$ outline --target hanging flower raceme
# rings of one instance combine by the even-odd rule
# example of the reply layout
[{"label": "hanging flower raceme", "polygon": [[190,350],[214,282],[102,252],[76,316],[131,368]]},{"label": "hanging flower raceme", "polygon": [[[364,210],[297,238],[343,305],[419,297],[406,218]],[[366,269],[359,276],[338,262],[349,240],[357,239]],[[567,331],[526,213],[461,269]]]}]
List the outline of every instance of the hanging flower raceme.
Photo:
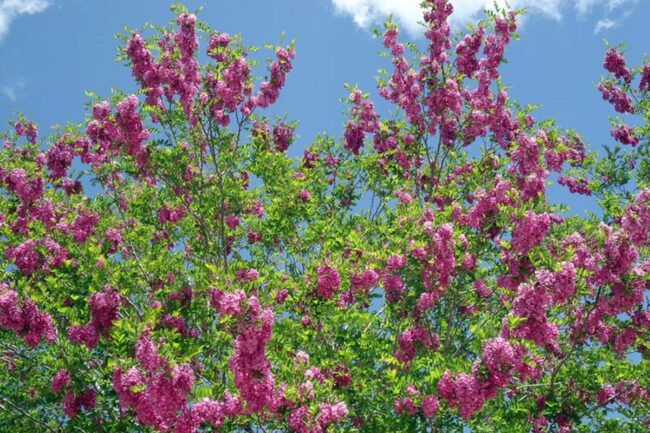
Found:
[{"label": "hanging flower raceme", "polygon": [[6,330],[12,331],[16,334],[22,337],[26,344],[32,348],[36,348],[42,339],[49,343],[55,343],[57,339],[57,332],[51,317],[47,312],[41,311],[33,301],[29,300],[19,300],[18,293],[7,284],[0,281],[0,327]]}]

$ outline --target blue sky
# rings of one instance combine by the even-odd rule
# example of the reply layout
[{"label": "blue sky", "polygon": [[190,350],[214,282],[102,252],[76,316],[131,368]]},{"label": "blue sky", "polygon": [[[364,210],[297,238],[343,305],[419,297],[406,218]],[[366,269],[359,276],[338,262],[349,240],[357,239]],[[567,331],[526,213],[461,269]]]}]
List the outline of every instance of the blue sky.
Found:
[{"label": "blue sky", "polygon": [[[167,0],[0,0],[0,116],[8,120],[16,109],[39,123],[43,133],[52,125],[83,120],[86,89],[108,97],[111,87],[132,91],[135,87],[129,70],[114,61],[118,41],[113,37],[126,25],[139,29],[145,22],[164,24],[172,19]],[[367,27],[380,23],[388,13],[393,13],[404,29],[403,37],[418,40],[418,0],[189,0],[184,3],[191,9],[205,6],[199,17],[221,31],[242,34],[246,44],[278,43],[282,31],[297,41],[295,68],[273,113],[288,113],[288,119],[300,121],[296,154],[322,130],[339,136],[343,128],[342,112],[347,108],[338,100],[347,95],[342,83],[358,84],[362,89],[374,93],[376,69],[387,65],[378,55],[382,42],[372,36]],[[644,52],[650,52],[650,0],[510,0],[514,6],[530,8],[521,28],[521,39],[513,43],[507,53],[509,63],[503,67],[504,82],[512,86],[510,95],[523,104],[541,104],[537,118],[555,118],[560,125],[577,129],[594,148],[610,141],[608,117],[612,112],[593,86],[601,74],[605,38],[612,44],[627,43],[628,60],[636,64],[642,62]],[[459,29],[481,15],[482,8],[493,0],[455,0],[454,26]]]}]

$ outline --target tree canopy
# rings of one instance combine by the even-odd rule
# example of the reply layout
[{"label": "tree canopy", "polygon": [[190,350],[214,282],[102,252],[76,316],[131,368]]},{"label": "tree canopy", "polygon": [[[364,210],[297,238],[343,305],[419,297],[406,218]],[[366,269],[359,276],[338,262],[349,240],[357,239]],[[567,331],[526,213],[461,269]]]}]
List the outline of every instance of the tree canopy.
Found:
[{"label": "tree canopy", "polygon": [[[125,33],[119,59],[128,66],[139,88],[135,94],[93,95],[84,124],[59,127],[43,138],[36,124],[21,115],[3,135],[0,157],[0,430],[20,432],[335,432],[647,432],[650,425],[650,128],[650,64],[629,68],[620,47],[606,47],[603,78],[596,88],[613,108],[611,144],[599,152],[589,147],[577,132],[535,117],[534,108],[511,100],[499,72],[508,45],[516,36],[518,13],[498,10],[465,33],[453,34],[447,21],[454,8],[445,0],[423,1],[424,47],[400,41],[398,26],[389,20],[378,34],[394,68],[378,78],[379,93],[392,107],[384,114],[362,89],[350,87],[343,135],[319,135],[299,159],[288,156],[297,122],[264,114],[279,98],[296,54],[293,45],[267,47],[273,54],[267,65],[253,60],[241,36],[218,32],[178,4],[173,23]],[[548,197],[551,184],[593,198],[594,210],[581,216]]]}]

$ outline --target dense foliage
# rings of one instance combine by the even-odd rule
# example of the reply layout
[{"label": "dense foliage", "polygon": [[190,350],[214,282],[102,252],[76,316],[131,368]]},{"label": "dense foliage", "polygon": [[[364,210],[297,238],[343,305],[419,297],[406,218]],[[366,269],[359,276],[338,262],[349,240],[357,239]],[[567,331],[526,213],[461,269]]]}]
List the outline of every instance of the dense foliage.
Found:
[{"label": "dense foliage", "polygon": [[[178,17],[169,27],[151,27],[149,38],[135,32],[126,33],[121,56],[140,87],[136,95],[116,93],[106,100],[96,97],[84,126],[59,128],[42,140],[35,124],[21,117],[3,137],[0,163],[0,431],[141,432],[247,431],[252,432],[647,432],[650,424],[650,242],[650,65],[629,69],[619,48],[607,48],[604,65],[607,75],[597,87],[620,117],[613,118],[611,145],[599,153],[590,150],[577,133],[533,117],[533,109],[511,101],[499,73],[506,47],[516,35],[516,13],[497,12],[464,35],[452,36],[447,20],[453,9],[446,0],[424,1],[425,48],[399,42],[397,25],[387,22],[382,40],[394,68],[379,79],[379,93],[394,107],[384,116],[360,89],[350,88],[349,114],[341,140],[320,135],[296,161],[287,155],[296,123],[263,115],[277,100],[295,56],[293,45],[275,47],[264,78],[254,78],[260,66],[247,56],[257,49],[244,46],[239,36],[216,32],[180,6],[173,8]],[[548,200],[548,187],[591,196],[595,212],[580,216]]]}]

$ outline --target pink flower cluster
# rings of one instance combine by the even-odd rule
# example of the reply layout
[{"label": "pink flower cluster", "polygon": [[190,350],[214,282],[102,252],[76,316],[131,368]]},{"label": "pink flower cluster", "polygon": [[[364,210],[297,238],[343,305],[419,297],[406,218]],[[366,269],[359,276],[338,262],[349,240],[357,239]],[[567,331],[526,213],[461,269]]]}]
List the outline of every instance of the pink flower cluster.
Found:
[{"label": "pink flower cluster", "polygon": [[272,408],[275,403],[275,380],[271,370],[271,364],[265,353],[266,346],[271,337],[274,320],[273,312],[268,308],[262,309],[257,296],[251,296],[247,303],[246,319],[241,325],[235,340],[235,352],[228,363],[234,376],[234,382],[240,393],[241,398],[245,401],[247,410],[252,413],[256,413],[268,408]]},{"label": "pink flower cluster", "polygon": [[442,288],[447,288],[451,280],[451,276],[456,274],[456,267],[455,254],[456,244],[453,236],[454,232],[452,223],[444,223],[436,230],[432,236],[432,241],[433,257],[435,257],[434,270],[437,277],[437,285]]},{"label": "pink flower cluster", "polygon": [[85,344],[90,350],[98,344],[100,336],[107,336],[111,328],[118,317],[118,312],[121,301],[119,292],[107,284],[102,291],[91,295],[88,302],[91,310],[91,319],[85,326],[71,326],[68,331],[68,337],[71,342],[79,344]]},{"label": "pink flower cluster", "polygon": [[438,411],[440,407],[440,403],[436,396],[432,395],[428,395],[430,396],[425,396],[422,400],[422,410],[425,417],[430,418],[434,417]]},{"label": "pink flower cluster", "polygon": [[547,213],[537,214],[530,209],[523,218],[516,223],[512,233],[512,250],[520,255],[526,255],[533,248],[541,245],[544,239],[551,227],[551,223],[555,221],[556,217]]},{"label": "pink flower cluster", "polygon": [[9,190],[13,191],[23,204],[28,205],[35,202],[42,197],[44,190],[44,182],[42,178],[38,177],[31,179],[25,170],[21,168],[15,168],[10,172],[6,172],[4,169],[0,168],[0,182],[6,184]]},{"label": "pink flower cluster", "polygon": [[67,143],[69,138],[64,136],[63,138],[58,141],[47,150],[47,165],[49,169],[51,178],[58,179],[65,177],[68,171],[76,154],[74,149],[76,144]]},{"label": "pink flower cluster", "polygon": [[9,259],[13,259],[16,266],[23,274],[30,275],[40,269],[41,265],[41,255],[37,249],[37,243],[34,239],[29,239],[15,247],[7,246],[5,250],[6,258]]},{"label": "pink flower cluster", "polygon": [[422,74],[418,74],[413,71],[404,56],[404,45],[397,41],[398,31],[396,28],[388,28],[384,35],[384,46],[390,50],[393,57],[392,63],[395,69],[386,87],[380,88],[380,95],[386,99],[393,102],[403,109],[410,122],[415,125],[424,126],[424,120],[418,100],[423,90],[422,82]]},{"label": "pink flower cluster", "polygon": [[159,356],[157,348],[150,338],[148,333],[141,335],[136,346],[136,355],[140,368],[134,367],[125,372],[120,366],[115,368],[113,376],[113,386],[118,395],[121,407],[125,410],[131,407],[134,411],[138,422],[146,426],[162,432],[167,431],[173,427],[179,414],[186,406],[186,397],[194,384],[194,376],[192,370],[188,364],[179,364],[170,368],[166,360]]},{"label": "pink flower cluster", "polygon": [[[277,101],[280,89],[284,86],[286,79],[286,75],[292,71],[292,61],[295,56],[295,51],[292,49],[278,48],[275,53],[277,58],[270,64],[270,80],[262,82],[260,86],[260,90],[258,94],[251,98],[249,105],[266,108]],[[245,115],[250,114],[248,107],[244,107],[243,111]]]},{"label": "pink flower cluster", "polygon": [[222,49],[227,48],[231,41],[230,35],[226,33],[218,33],[210,36],[209,45],[207,49],[207,54],[211,57],[220,62],[226,60],[226,56]]},{"label": "pink flower cluster", "polygon": [[547,309],[550,303],[550,298],[543,287],[540,285],[535,286],[534,288],[527,284],[521,284],[518,289],[518,294],[513,303],[513,312],[516,317],[526,318],[525,322],[516,325],[512,333],[517,337],[528,339],[533,341],[539,345],[550,344],[554,344],[560,333],[556,325],[549,323],[547,315]]},{"label": "pink flower cluster", "polygon": [[622,124],[617,127],[611,130],[610,133],[615,140],[623,144],[635,146],[639,143],[639,138],[635,134],[632,128],[624,124]]},{"label": "pink flower cluster", "polygon": [[257,279],[260,275],[259,271],[253,268],[244,268],[237,272],[236,277],[237,280],[244,283],[251,282]]},{"label": "pink flower cluster", "polygon": [[449,407],[458,407],[460,415],[467,420],[475,413],[481,410],[485,402],[479,381],[475,376],[462,373],[457,375],[453,380],[449,372],[445,372],[438,384],[438,389],[440,396],[446,400]]},{"label": "pink flower cluster", "polygon": [[468,77],[472,77],[479,69],[479,62],[476,57],[480,49],[485,31],[482,27],[478,27],[475,31],[473,35],[465,35],[464,39],[459,42],[456,47],[456,52],[457,56],[456,61],[456,65],[458,72],[463,74]]},{"label": "pink flower cluster", "polygon": [[162,82],[162,78],[157,65],[144,40],[141,35],[134,33],[128,43],[126,48],[126,52],[132,64],[132,74],[140,83],[145,88],[147,88],[147,104],[154,106],[161,104],[160,99],[163,93],[161,86]]},{"label": "pink flower cluster", "polygon": [[143,125],[142,119],[137,110],[139,103],[136,95],[130,95],[116,105],[117,113],[112,116],[110,105],[105,101],[96,105],[93,109],[93,120],[87,124],[86,133],[96,148],[91,152],[88,148],[82,155],[82,161],[98,165],[109,161],[112,155],[117,155],[123,150],[128,155],[134,158],[137,166],[143,171],[147,166],[149,161],[149,152],[145,144],[150,135]]},{"label": "pink flower cluster", "polygon": [[645,188],[639,192],[634,203],[627,208],[624,215],[621,219],[621,226],[626,232],[633,244],[640,247],[646,245],[648,240],[648,232],[650,225],[650,188]]},{"label": "pink flower cluster", "polygon": [[70,381],[70,375],[66,369],[60,369],[55,375],[52,381],[52,392],[56,394],[60,393],[64,388],[64,387],[68,385]]},{"label": "pink flower cluster", "polygon": [[73,231],[73,238],[78,243],[84,243],[88,237],[94,234],[94,230],[100,219],[99,215],[91,211],[81,209],[72,223],[71,227]]},{"label": "pink flower cluster", "polygon": [[498,178],[494,187],[486,190],[482,188],[477,189],[474,193],[475,204],[471,208],[466,216],[461,217],[461,221],[476,229],[481,229],[493,219],[499,212],[499,205],[512,205],[514,201],[509,195],[514,191],[510,182],[506,180]]},{"label": "pink flower cluster", "polygon": [[642,71],[642,76],[639,85],[639,90],[647,92],[650,91],[650,63],[645,65]]},{"label": "pink flower cluster", "polygon": [[602,95],[603,99],[614,105],[615,110],[620,113],[627,113],[634,114],[634,110],[630,96],[626,94],[623,90],[609,82],[598,84],[598,88]]},{"label": "pink flower cluster", "polygon": [[211,298],[210,303],[211,307],[215,308],[221,315],[240,315],[243,311],[243,302],[247,299],[245,292],[238,290],[234,292],[225,292],[218,289],[210,290],[210,296]]},{"label": "pink flower cluster", "polygon": [[614,48],[607,49],[603,66],[609,72],[614,74],[617,79],[623,79],[626,83],[630,83],[633,77],[630,70],[626,67],[626,63],[624,58],[622,54]]},{"label": "pink flower cluster", "polygon": [[578,179],[571,177],[560,176],[558,179],[558,184],[568,187],[570,192],[589,196],[592,195],[592,190],[589,188],[590,182],[587,178],[580,178]]},{"label": "pink flower cluster", "polygon": [[481,362],[475,362],[472,369],[472,374],[461,373],[456,375],[454,380],[449,372],[445,372],[438,382],[438,391],[441,397],[446,400],[449,407],[458,407],[461,417],[468,419],[474,414],[481,410],[485,402],[495,398],[499,389],[506,387],[513,381],[516,372],[522,381],[526,376],[533,377],[534,370],[521,360],[527,351],[523,346],[515,347],[502,337],[487,340],[483,345]]},{"label": "pink flower cluster", "polygon": [[395,358],[401,362],[408,363],[416,357],[416,343],[419,343],[423,347],[430,350],[437,350],[440,344],[439,338],[437,334],[429,332],[422,326],[418,326],[407,329],[398,336],[399,351],[398,349],[394,354]]},{"label": "pink flower cluster", "polygon": [[365,133],[372,133],[377,131],[379,126],[378,117],[374,105],[371,101],[364,97],[361,91],[357,89],[350,94],[349,99],[353,104],[351,111],[352,116],[355,120],[348,121],[345,128],[344,137],[344,147],[350,150],[357,156],[360,150],[364,145],[364,141]]},{"label": "pink flower cluster", "polygon": [[[195,33],[196,18],[193,14],[183,13],[177,17],[176,21],[180,28],[173,36],[173,42],[169,35],[165,35],[160,41],[161,58],[157,63],[141,35],[134,32],[126,47],[126,52],[131,62],[132,74],[146,91],[148,105],[164,108],[161,99],[164,93],[170,103],[175,95],[179,95],[180,103],[190,123],[195,124],[197,120],[192,107],[193,100],[200,90],[201,79],[198,64],[195,58],[198,47],[198,40]],[[180,55],[174,54],[176,47]]]},{"label": "pink flower cluster", "polygon": [[339,288],[341,280],[340,274],[336,268],[327,264],[317,267],[317,273],[318,277],[317,282],[317,295],[325,299],[330,299]]},{"label": "pink flower cluster", "polygon": [[185,210],[183,205],[179,205],[174,208],[171,208],[165,205],[157,211],[157,217],[160,224],[172,223],[173,224],[177,223],[184,218],[185,214]]},{"label": "pink flower cluster", "polygon": [[194,57],[198,47],[198,39],[195,33],[196,15],[184,13],[177,17],[176,23],[181,27],[178,32],[174,35],[174,40],[180,51],[180,63],[181,67],[174,83],[177,91],[180,97],[180,102],[183,109],[191,124],[196,124],[197,120],[193,112],[191,104],[194,97],[200,90],[201,77],[199,70],[198,63]]},{"label": "pink flower cluster", "polygon": [[209,85],[209,94],[214,101],[211,107],[211,111],[217,121],[223,126],[227,126],[230,122],[230,118],[228,113],[236,111],[237,107],[252,93],[252,88],[249,82],[251,72],[248,64],[244,58],[237,58],[230,63],[224,70],[221,79],[218,78],[211,74],[207,74],[207,81]]},{"label": "pink flower cluster", "polygon": [[275,146],[274,150],[278,152],[285,152],[293,141],[293,135],[294,131],[290,126],[283,123],[278,123],[280,124],[275,125],[272,132],[274,146]]},{"label": "pink flower cluster", "polygon": [[25,300],[21,302],[18,298],[18,293],[10,288],[6,283],[0,282],[0,327],[6,330],[12,331],[23,338],[26,344],[33,348],[37,346],[42,339],[50,343],[56,342],[57,332],[53,324],[51,316],[48,313],[40,311],[35,303],[31,300]]},{"label": "pink flower cluster", "polygon": [[557,272],[552,272],[540,269],[535,272],[535,276],[538,282],[551,297],[554,304],[561,304],[566,302],[576,294],[576,281],[577,277],[575,267],[573,263],[569,262],[563,264],[561,270]]},{"label": "pink flower cluster", "polygon": [[348,410],[346,404],[343,402],[339,402],[335,404],[321,403],[319,407],[319,413],[317,418],[319,425],[325,430],[328,425],[339,422],[345,419],[348,415]]},{"label": "pink flower cluster", "polygon": [[243,412],[241,401],[238,397],[232,395],[226,390],[222,401],[216,401],[206,398],[200,400],[185,409],[182,414],[178,417],[174,426],[174,433],[194,433],[198,432],[197,428],[203,423],[208,422],[217,430],[227,418],[233,418]]},{"label": "pink flower cluster", "polygon": [[371,269],[366,269],[360,273],[350,276],[350,284],[353,291],[361,291],[366,292],[377,285],[379,281],[379,274],[375,271]]},{"label": "pink flower cluster", "polygon": [[96,401],[96,390],[90,388],[77,395],[72,389],[71,389],[66,392],[64,399],[64,412],[70,419],[75,418],[77,414],[82,408],[86,410],[91,410],[94,408]]},{"label": "pink flower cluster", "polygon": [[14,129],[17,134],[21,136],[25,136],[30,143],[35,144],[37,140],[38,136],[38,130],[36,125],[32,122],[28,122],[25,124],[19,121],[14,124]]},{"label": "pink flower cluster", "polygon": [[487,369],[490,373],[490,381],[500,386],[506,385],[512,376],[512,370],[520,363],[516,358],[515,351],[509,342],[499,336],[498,338],[488,340],[483,346],[482,353],[482,360]]}]

